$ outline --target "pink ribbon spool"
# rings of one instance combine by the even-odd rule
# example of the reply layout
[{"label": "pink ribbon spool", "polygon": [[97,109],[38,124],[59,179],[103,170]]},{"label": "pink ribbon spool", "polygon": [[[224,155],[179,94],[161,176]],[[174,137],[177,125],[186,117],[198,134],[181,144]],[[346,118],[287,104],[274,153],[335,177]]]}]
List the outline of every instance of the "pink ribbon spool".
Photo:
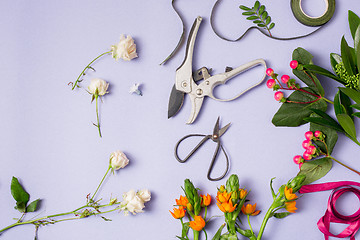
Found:
[{"label": "pink ribbon spool", "polygon": [[[354,193],[360,201],[360,190],[351,186],[351,185],[360,187],[360,183],[356,182],[346,181],[339,182],[332,182],[328,183],[307,185],[302,187],[299,192],[302,193],[308,193],[322,191],[330,190],[334,189],[329,198],[328,203],[327,209],[324,216],[320,218],[317,224],[319,229],[324,235],[325,239],[328,240],[330,236],[340,238],[345,238],[350,237],[350,240],[355,240],[355,233],[359,230],[360,226],[360,208],[353,214],[346,216],[342,215],[337,211],[335,206],[338,199],[342,194],[350,192]],[[330,232],[330,222],[337,223],[349,224],[340,234],[335,235]]]}]

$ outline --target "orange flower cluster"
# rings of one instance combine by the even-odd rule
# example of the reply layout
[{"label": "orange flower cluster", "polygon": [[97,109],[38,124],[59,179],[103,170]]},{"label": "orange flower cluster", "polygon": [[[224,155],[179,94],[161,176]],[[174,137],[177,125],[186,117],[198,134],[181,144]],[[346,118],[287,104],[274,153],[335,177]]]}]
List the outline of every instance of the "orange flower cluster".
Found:
[{"label": "orange flower cluster", "polygon": [[284,193],[286,201],[285,202],[285,208],[288,212],[293,213],[297,210],[296,206],[296,202],[295,200],[297,199],[297,195],[293,193],[293,189],[286,186],[285,185]]},{"label": "orange flower cluster", "polygon": [[[186,196],[182,196],[181,194],[179,199],[175,199],[177,207],[179,208],[173,208],[173,212],[169,211],[174,218],[177,219],[181,219],[185,216],[186,210],[191,211],[189,212],[193,211],[193,207],[189,202]],[[200,231],[204,228],[206,223],[204,219],[200,216],[194,216],[194,220],[189,222],[189,226],[194,230],[196,231]],[[200,195],[201,199],[201,205],[202,207],[206,207],[210,205],[211,203],[211,197],[208,193],[207,195]]]},{"label": "orange flower cluster", "polygon": [[227,193],[227,191],[222,188],[217,192],[217,198],[216,196],[217,204],[217,205],[221,211],[225,213],[229,213],[233,212],[236,208],[237,204],[233,205],[231,197],[232,193]]},{"label": "orange flower cluster", "polygon": [[174,218],[176,219],[180,219],[184,217],[185,216],[186,208],[188,207],[189,203],[187,198],[181,195],[179,199],[175,199],[176,203],[177,206],[178,204],[178,208],[173,208],[173,212],[169,211]]}]

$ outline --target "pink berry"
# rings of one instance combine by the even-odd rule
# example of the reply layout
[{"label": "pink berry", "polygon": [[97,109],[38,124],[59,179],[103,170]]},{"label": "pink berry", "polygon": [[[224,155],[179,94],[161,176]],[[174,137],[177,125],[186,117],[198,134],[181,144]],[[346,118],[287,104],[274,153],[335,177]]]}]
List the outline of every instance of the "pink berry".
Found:
[{"label": "pink berry", "polygon": [[286,84],[289,80],[291,78],[287,75],[283,75],[282,74],[281,81]]},{"label": "pink berry", "polygon": [[322,135],[322,132],[317,130],[317,131],[314,132],[314,136],[318,138],[319,137]]},{"label": "pink berry", "polygon": [[312,140],[312,139],[314,135],[312,131],[307,131],[305,134],[305,138],[308,140]]},{"label": "pink berry", "polygon": [[294,163],[299,164],[301,163],[303,159],[302,158],[300,155],[296,155],[293,159]]},{"label": "pink berry", "polygon": [[311,145],[306,149],[306,153],[307,152],[312,155],[314,155],[316,152],[316,147],[314,145]]},{"label": "pink berry", "polygon": [[274,95],[274,97],[276,101],[280,101],[284,96],[284,95],[281,91],[277,91]]},{"label": "pink berry", "polygon": [[308,149],[311,144],[311,141],[309,140],[304,140],[302,144],[302,146],[304,149]]},{"label": "pink berry", "polygon": [[293,59],[290,63],[290,67],[293,69],[296,69],[298,65],[298,61],[294,60]]},{"label": "pink berry", "polygon": [[301,168],[303,164],[304,163],[299,163],[299,168],[301,171]]},{"label": "pink berry", "polygon": [[266,71],[266,74],[271,77],[274,73],[274,70],[270,68],[269,67]]},{"label": "pink berry", "polygon": [[312,159],[312,155],[310,154],[306,151],[305,151],[303,155],[304,160],[308,161]]},{"label": "pink berry", "polygon": [[276,83],[274,79],[269,79],[266,84],[268,88],[272,89],[275,85]]}]

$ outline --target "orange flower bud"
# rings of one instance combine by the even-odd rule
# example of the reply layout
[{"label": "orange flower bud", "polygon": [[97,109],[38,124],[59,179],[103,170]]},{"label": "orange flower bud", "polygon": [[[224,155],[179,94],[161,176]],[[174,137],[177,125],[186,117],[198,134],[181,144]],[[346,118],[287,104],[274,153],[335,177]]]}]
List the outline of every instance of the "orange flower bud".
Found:
[{"label": "orange flower bud", "polygon": [[288,200],[292,200],[297,199],[297,195],[295,194],[293,194],[293,190],[292,188],[288,188],[286,185],[284,190],[285,198]]},{"label": "orange flower bud", "polygon": [[296,205],[296,201],[292,201],[288,202],[285,202],[285,208],[288,212],[292,213],[295,213],[296,209],[297,211]]},{"label": "orange flower bud", "polygon": [[201,231],[205,226],[205,220],[200,216],[195,216],[194,219],[194,221],[190,221],[189,224],[189,225],[193,230],[197,231]]},{"label": "orange flower bud", "polygon": [[245,215],[249,215],[254,216],[259,214],[260,212],[260,210],[255,211],[256,209],[256,203],[252,205],[252,204],[243,205],[241,211],[242,209],[242,211]]},{"label": "orange flower bud", "polygon": [[231,196],[231,193],[227,193],[226,190],[223,192],[219,192],[218,191],[217,196],[216,198],[219,204],[226,202],[228,202]]},{"label": "orange flower bud", "polygon": [[201,204],[204,208],[204,206],[209,206],[211,202],[211,197],[208,193],[205,197],[205,195],[200,195],[202,199],[201,200]]},{"label": "orange flower bud", "polygon": [[175,200],[176,201],[176,205],[180,206],[187,207],[188,201],[187,197],[185,195],[185,197],[181,195],[180,194],[180,198]]},{"label": "orange flower bud", "polygon": [[189,211],[193,211],[193,206],[189,203],[187,203],[186,207]]},{"label": "orange flower bud", "polygon": [[180,206],[179,208],[173,208],[173,212],[172,213],[169,209],[169,211],[174,218],[176,219],[180,219],[184,217],[185,215],[185,211],[184,207]]},{"label": "orange flower bud", "polygon": [[245,189],[240,189],[240,198],[243,199],[245,198],[247,194],[247,190]]}]

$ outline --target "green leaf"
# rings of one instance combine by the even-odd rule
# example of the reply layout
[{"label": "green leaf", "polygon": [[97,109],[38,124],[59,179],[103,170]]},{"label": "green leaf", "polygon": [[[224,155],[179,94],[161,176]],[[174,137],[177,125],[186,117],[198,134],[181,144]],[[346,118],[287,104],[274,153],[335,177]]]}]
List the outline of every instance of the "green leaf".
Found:
[{"label": "green leaf", "polygon": [[271,17],[269,15],[266,19],[265,23],[266,23],[267,26],[271,21]]},{"label": "green leaf", "polygon": [[327,127],[328,127],[335,130],[336,131],[345,133],[344,132],[344,130],[340,127],[342,126],[338,127],[339,126],[335,125],[328,121],[323,118],[319,117],[307,117],[303,120],[312,123],[313,123]]},{"label": "green leaf", "polygon": [[189,223],[185,223],[183,224],[182,233],[182,237],[186,237],[189,229]]},{"label": "green leaf", "polygon": [[[326,146],[320,141],[315,141],[315,144],[325,153],[331,154],[335,146],[338,139],[338,136],[337,131],[331,128],[314,123],[310,123],[310,131],[314,132],[316,131],[320,131],[326,136],[324,140],[327,146],[327,149]],[[317,114],[313,114],[310,116],[318,116]]]},{"label": "green leaf", "polygon": [[38,201],[39,203],[40,199],[38,199],[34,201],[29,204],[26,208],[26,212],[35,212],[37,209]]},{"label": "green leaf", "polygon": [[301,169],[298,174],[299,175],[305,175],[306,177],[304,183],[303,181],[303,185],[306,185],[311,183],[323,177],[324,176],[331,170],[332,166],[332,159],[331,159],[327,157],[323,157],[325,158],[318,159],[311,161],[306,162],[302,165]]},{"label": "green leaf", "polygon": [[354,89],[349,88],[339,87],[340,90],[353,100],[357,103],[360,104],[360,91],[358,91]]},{"label": "green leaf", "polygon": [[26,205],[29,200],[30,196],[23,188],[16,177],[13,177],[11,183],[11,193],[16,202],[16,206],[15,208],[19,210],[21,212],[25,212]]},{"label": "green leaf", "polygon": [[252,22],[256,24],[258,24],[263,22],[259,20],[255,20],[255,21]]},{"label": "green leaf", "polygon": [[[295,75],[308,86],[314,91],[322,96],[324,96],[324,90],[320,82],[314,74],[308,71],[305,72],[301,70],[294,69],[293,71],[294,75]],[[299,47],[293,51],[292,58],[300,63],[300,64],[305,65],[312,65],[312,60],[313,56],[307,51],[304,49]]]},{"label": "green leaf", "polygon": [[250,15],[254,15],[256,13],[252,12],[243,12],[242,15],[246,15],[246,16]]},{"label": "green leaf", "polygon": [[279,213],[274,213],[273,216],[278,219],[281,219],[286,217],[291,214],[289,213],[291,212],[281,212]]},{"label": "green leaf", "polygon": [[261,15],[261,19],[264,20],[266,19],[268,15],[267,11],[264,11]]},{"label": "green leaf", "polygon": [[[342,59],[340,55],[335,53],[331,53],[330,55],[330,59],[331,65],[333,72],[337,73],[336,72],[336,65],[341,63],[342,61]],[[343,84],[345,83],[343,82],[342,82]]]},{"label": "green leaf", "polygon": [[311,72],[319,74],[333,79],[341,83],[343,83],[342,79],[335,75],[329,71],[319,66],[310,64],[308,65],[304,65],[303,67],[307,70],[311,71]]},{"label": "green leaf", "polygon": [[266,25],[262,24],[256,24],[260,27],[266,27]]},{"label": "green leaf", "polygon": [[253,8],[254,11],[257,11],[260,5],[260,2],[258,1],[256,1]]},{"label": "green leaf", "polygon": [[265,6],[263,5],[261,5],[258,12],[260,16],[264,11],[265,9]]},{"label": "green leaf", "polygon": [[355,60],[357,64],[357,69],[359,73],[360,69],[360,24],[359,24],[357,29],[356,30],[354,38],[355,57]]},{"label": "green leaf", "polygon": [[360,18],[353,12],[349,10],[348,13],[348,18],[350,30],[351,33],[354,40],[354,38],[356,30],[360,24]]},{"label": "green leaf", "polygon": [[341,42],[341,54],[345,69],[349,75],[354,75],[355,71],[354,67],[355,67],[352,50],[348,45],[346,41],[344,36],[343,35]]},{"label": "green leaf", "polygon": [[316,123],[322,125],[332,128],[337,131],[344,132],[344,131],[337,121],[335,120],[326,113],[325,112],[318,109],[311,109],[313,112],[320,116],[323,121],[310,121],[307,119],[306,119],[307,121]]},{"label": "green leaf", "polygon": [[336,94],[334,98],[334,110],[336,115],[339,114],[341,114],[346,113],[346,109],[345,109],[344,105],[341,104],[340,95],[341,91],[339,90]]},{"label": "green leaf", "polygon": [[338,120],[340,125],[341,125],[344,130],[351,138],[356,139],[356,131],[354,123],[350,116],[346,114],[338,114],[336,116]]},{"label": "green leaf", "polygon": [[355,108],[355,109],[360,110],[360,104],[352,104],[354,105],[350,105],[350,107]]},{"label": "green leaf", "polygon": [[250,16],[245,19],[249,20],[255,20],[259,19],[258,16]]},{"label": "green leaf", "polygon": [[360,118],[360,112],[355,112],[357,113],[353,113],[352,115],[357,117]]},{"label": "green leaf", "polygon": [[[322,111],[326,111],[327,107],[326,103],[322,98],[314,102],[305,104],[297,103],[283,103],[282,105],[272,119],[272,123],[276,126],[289,126],[295,127],[307,123],[307,122],[302,119],[309,117],[312,113],[312,109],[318,109]],[[307,93],[297,90],[292,93],[288,98],[289,101],[300,102],[309,102],[313,101],[318,98]],[[306,91],[313,92],[309,88],[301,88]]]},{"label": "green leaf", "polygon": [[252,9],[243,5],[240,5],[239,8],[245,11],[251,11]]},{"label": "green leaf", "polygon": [[312,64],[312,61],[313,57],[309,52],[304,49],[300,47],[298,47],[293,51],[292,58],[293,60],[297,60],[299,63],[304,65],[308,64]]},{"label": "green leaf", "polygon": [[271,23],[269,27],[269,29],[270,31],[273,27],[274,29],[275,23]]},{"label": "green leaf", "polygon": [[226,224],[222,224],[219,228],[218,230],[212,239],[213,240],[219,240],[221,235],[222,231]]}]

